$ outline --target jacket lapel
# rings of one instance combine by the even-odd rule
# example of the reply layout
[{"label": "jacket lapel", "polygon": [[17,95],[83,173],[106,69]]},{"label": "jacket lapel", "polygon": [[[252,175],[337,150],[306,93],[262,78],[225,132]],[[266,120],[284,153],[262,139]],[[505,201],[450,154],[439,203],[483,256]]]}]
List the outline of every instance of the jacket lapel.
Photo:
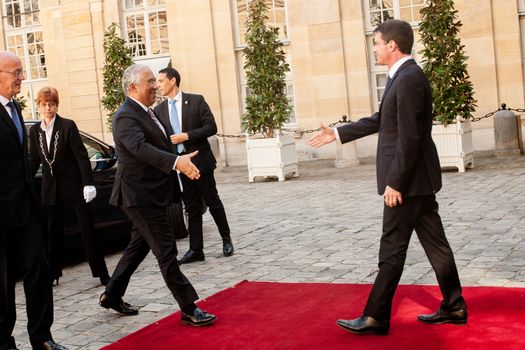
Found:
[{"label": "jacket lapel", "polygon": [[[139,119],[144,121],[144,125],[152,131],[158,135],[159,139],[163,141],[164,144],[169,146],[168,139],[166,135],[162,131],[149,114],[149,113],[144,110],[141,106],[130,98],[126,98],[126,102],[135,110]],[[160,121],[159,117],[155,114],[157,118]]]},{"label": "jacket lapel", "polygon": [[[55,143],[57,132],[58,134],[60,129],[61,131],[62,123],[61,118],[57,113],[55,116],[55,120],[53,128],[53,131],[51,135],[50,146],[48,151],[47,144],[47,142],[44,143],[45,146],[49,156],[55,153]],[[57,140],[56,146],[58,152],[58,145],[60,141],[61,140]],[[64,136],[59,134],[59,139]],[[44,137],[45,139],[45,134]]]},{"label": "jacket lapel", "polygon": [[164,127],[168,135],[169,135],[173,134],[173,130],[169,119],[169,107],[170,107],[167,99],[166,98],[159,106],[159,110],[157,114],[159,115],[159,119]]},{"label": "jacket lapel", "polygon": [[[407,66],[411,64],[415,64],[415,62],[412,58],[401,65],[397,70],[394,75],[387,84],[384,91],[381,101],[379,110],[379,114],[381,114],[381,110],[383,105],[383,102],[394,82],[400,71],[401,71]],[[388,74],[387,72],[387,76],[388,78]]]},{"label": "jacket lapel", "polygon": [[187,108],[189,107],[190,101],[189,97],[186,93],[181,93],[182,95],[181,101],[182,105],[181,106],[181,114],[182,112],[181,121],[181,131],[183,132],[187,131],[186,125],[189,125],[186,121],[187,118],[189,118],[189,114],[187,112]]},{"label": "jacket lapel", "polygon": [[153,109],[151,109],[155,115],[156,117],[163,127],[166,134],[163,133],[155,122],[150,118],[153,122],[155,125],[155,127],[159,132],[161,136],[162,140],[164,140],[167,145],[171,148],[171,144],[168,140],[169,134],[170,134],[168,130],[172,128],[168,126],[169,124],[167,125],[157,113],[155,113]]},{"label": "jacket lapel", "polygon": [[[22,144],[20,144],[19,139],[18,133],[15,125],[12,119],[4,106],[2,104],[2,108],[0,108],[0,118],[5,125],[9,128],[12,135],[12,136],[16,138],[18,144],[20,149],[22,150]],[[25,142],[26,134],[27,133],[23,132],[23,142]],[[22,127],[25,128],[25,125],[22,118],[21,123]],[[21,115],[21,111],[17,111],[18,114]]]},{"label": "jacket lapel", "polygon": [[49,150],[47,144],[46,136],[45,132],[41,129],[42,122],[39,122],[37,125],[37,129],[39,137],[39,141],[42,140],[42,142],[41,151],[47,155],[48,157],[49,155]]}]

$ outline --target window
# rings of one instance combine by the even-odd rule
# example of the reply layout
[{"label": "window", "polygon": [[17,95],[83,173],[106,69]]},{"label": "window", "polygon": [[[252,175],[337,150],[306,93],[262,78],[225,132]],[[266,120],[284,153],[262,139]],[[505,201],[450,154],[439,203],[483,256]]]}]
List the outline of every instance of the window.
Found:
[{"label": "window", "polygon": [[39,13],[38,0],[3,0],[3,19],[4,23],[6,48],[16,54],[22,60],[26,80],[42,79],[47,77],[43,36],[39,19]]},{"label": "window", "polygon": [[167,16],[165,8],[166,0],[122,0],[124,13],[124,28],[128,45],[132,50],[134,57],[140,57],[151,56],[169,53],[168,29],[167,24]]},{"label": "window", "polygon": [[389,19],[401,19],[410,23],[414,28],[414,46],[412,51],[412,55],[417,62],[419,58],[418,52],[422,49],[419,38],[417,27],[420,21],[420,11],[425,5],[425,0],[365,0],[365,7],[366,29],[368,49],[368,58],[370,70],[370,78],[372,91],[374,111],[377,111],[386,85],[386,78],[388,71],[387,66],[380,66],[376,65],[373,50],[373,30],[381,23]]},{"label": "window", "polygon": [[[282,41],[286,40],[287,38],[286,13],[284,0],[265,0],[266,3],[269,9],[268,16],[268,24],[274,27],[279,27],[279,36]],[[241,46],[245,44],[244,39],[246,28],[246,22],[247,22],[250,0],[236,0],[237,18],[237,25],[238,31],[237,40],[237,44]]]},{"label": "window", "polygon": [[39,19],[40,12],[38,4],[38,0],[2,0],[2,15],[4,34],[4,40],[6,49],[16,54],[21,59],[24,72],[25,80],[20,94],[27,102],[27,106],[23,113],[25,118],[36,118],[38,113],[35,101],[36,92],[43,86],[47,84],[47,73],[44,44],[44,39],[41,25]]},{"label": "window", "polygon": [[367,30],[372,30],[381,23],[389,19],[401,19],[413,24],[418,24],[420,20],[420,9],[425,6],[425,0],[365,0],[365,11],[367,23]]},{"label": "window", "polygon": [[[283,49],[286,54],[286,58],[291,70],[286,76],[286,94],[292,110],[289,120],[286,126],[296,126],[294,95],[294,87],[291,60],[290,43],[288,39],[285,0],[265,0],[269,9],[268,16],[268,24],[279,29],[279,38],[284,44]],[[246,78],[244,70],[244,57],[242,51],[246,44],[244,39],[246,31],[246,25],[250,0],[233,0],[234,4],[235,12],[233,17],[235,22],[234,25],[236,29],[236,45],[235,49],[237,60],[237,67],[240,79],[240,93],[243,112],[245,111],[245,100],[249,93],[246,83]]]}]

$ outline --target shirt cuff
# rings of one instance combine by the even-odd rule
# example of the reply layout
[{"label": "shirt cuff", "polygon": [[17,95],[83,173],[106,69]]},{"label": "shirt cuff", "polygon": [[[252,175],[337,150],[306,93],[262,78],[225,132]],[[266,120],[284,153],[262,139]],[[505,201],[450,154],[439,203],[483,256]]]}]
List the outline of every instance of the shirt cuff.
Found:
[{"label": "shirt cuff", "polygon": [[334,133],[336,138],[336,140],[341,141],[340,138],[337,128],[333,128]]}]

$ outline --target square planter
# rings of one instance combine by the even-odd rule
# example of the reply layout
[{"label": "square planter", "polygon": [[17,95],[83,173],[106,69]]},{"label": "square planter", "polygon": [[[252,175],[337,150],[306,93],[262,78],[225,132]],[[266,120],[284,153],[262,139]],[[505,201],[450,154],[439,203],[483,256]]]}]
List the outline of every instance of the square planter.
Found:
[{"label": "square planter", "polygon": [[432,132],[432,137],[436,145],[440,162],[442,168],[452,167],[456,167],[459,172],[465,172],[465,168],[473,168],[474,164],[471,121],[466,121],[450,124],[445,127],[442,125],[433,125]]},{"label": "square planter", "polygon": [[249,176],[249,182],[253,182],[255,177],[260,176],[266,177],[271,176],[277,176],[279,181],[284,181],[286,175],[292,173],[294,178],[299,176],[298,167],[297,156],[295,148],[295,141],[293,135],[285,134],[287,135],[279,135],[274,138],[251,138],[247,137],[246,141],[247,157],[247,161]]}]

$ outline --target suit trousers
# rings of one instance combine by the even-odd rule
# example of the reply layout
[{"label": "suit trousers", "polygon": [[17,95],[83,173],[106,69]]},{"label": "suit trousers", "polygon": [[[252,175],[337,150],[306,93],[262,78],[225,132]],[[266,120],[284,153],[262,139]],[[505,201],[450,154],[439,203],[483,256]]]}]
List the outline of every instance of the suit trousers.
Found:
[{"label": "suit trousers", "polygon": [[[90,211],[87,203],[80,201],[71,204],[76,216],[78,222],[85,255],[88,261],[93,277],[103,277],[108,275],[107,267],[104,259],[104,255],[100,240],[98,239]],[[52,280],[62,276],[62,262],[61,257],[63,253],[62,247],[64,234],[64,202],[59,202],[52,206],[46,206],[48,227],[47,248]]]},{"label": "suit trousers", "polygon": [[213,172],[201,174],[200,178],[196,180],[192,180],[181,173],[181,177],[183,186],[183,199],[188,215],[188,228],[190,240],[190,249],[194,251],[203,251],[203,238],[202,199],[205,202],[218,228],[220,234],[222,238],[230,238],[230,231],[224,207],[217,190],[216,183]]},{"label": "suit trousers", "polygon": [[379,320],[390,320],[392,302],[394,294],[402,274],[409,242],[414,229],[434,271],[443,297],[441,308],[446,311],[451,311],[465,308],[465,302],[462,296],[462,291],[453,253],[447,240],[438,211],[438,205],[434,195],[405,197],[402,204],[391,208],[385,205],[383,216],[383,232],[380,243],[379,262],[379,271],[371,291],[363,314]]},{"label": "suit trousers", "polygon": [[18,277],[23,276],[23,284],[26,300],[27,320],[27,327],[31,345],[36,346],[48,340],[52,339],[50,329],[53,322],[53,301],[52,288],[46,256],[41,219],[35,207],[32,211],[28,224],[16,229],[0,229],[0,349],[15,348],[12,336],[16,318],[15,291],[15,285]]},{"label": "suit trousers", "polygon": [[153,206],[146,207],[135,207],[121,208],[130,219],[133,225],[130,241],[116,267],[106,288],[106,293],[112,297],[118,299],[122,298],[126,290],[132,275],[151,249],[156,258],[165,282],[181,309],[193,303],[199,298],[193,286],[180,269],[177,260],[177,248],[167,220],[165,207]]}]

